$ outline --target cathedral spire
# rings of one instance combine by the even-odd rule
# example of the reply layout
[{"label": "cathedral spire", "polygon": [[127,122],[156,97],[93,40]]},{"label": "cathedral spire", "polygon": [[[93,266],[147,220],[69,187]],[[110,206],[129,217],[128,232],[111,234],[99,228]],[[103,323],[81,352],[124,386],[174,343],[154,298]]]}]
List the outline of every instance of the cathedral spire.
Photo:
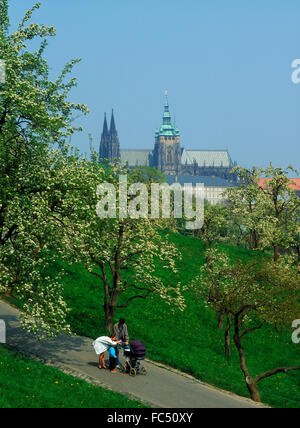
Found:
[{"label": "cathedral spire", "polygon": [[111,122],[110,125],[110,134],[111,136],[116,135],[117,135],[116,124],[115,126],[114,112],[112,108]]},{"label": "cathedral spire", "polygon": [[107,122],[106,114],[105,112],[104,121],[102,136],[104,136],[105,137],[109,135],[108,127]]},{"label": "cathedral spire", "polygon": [[164,108],[163,121],[163,125],[171,125],[171,117],[169,109],[168,94],[166,89],[165,93],[165,97],[166,97]]}]

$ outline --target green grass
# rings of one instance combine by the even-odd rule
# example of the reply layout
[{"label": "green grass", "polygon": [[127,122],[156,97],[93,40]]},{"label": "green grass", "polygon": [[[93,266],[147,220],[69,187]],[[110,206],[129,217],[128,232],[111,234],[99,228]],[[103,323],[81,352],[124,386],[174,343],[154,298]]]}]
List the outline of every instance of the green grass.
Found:
[{"label": "green grass", "polygon": [[19,353],[13,352],[0,344],[0,408],[138,408],[145,407],[141,403],[129,399],[119,394],[90,384],[84,381],[65,374],[56,369],[30,359]]},{"label": "green grass", "polygon": [[[116,321],[124,315],[131,336],[143,341],[147,347],[148,358],[164,363],[183,371],[211,384],[244,396],[249,396],[239,366],[238,355],[233,345],[233,354],[230,363],[225,359],[223,345],[223,331],[218,331],[215,315],[191,295],[186,292],[187,309],[182,313],[172,314],[168,306],[156,296],[147,300],[137,299],[125,310],[116,312]],[[70,266],[63,264],[67,273],[65,284],[65,297],[72,310],[69,316],[69,321],[74,332],[94,338],[104,334],[103,292],[101,283],[93,276],[87,273],[81,265]],[[299,352],[300,346],[291,343],[291,333],[278,333],[265,328],[245,338],[244,342],[249,370],[253,376],[279,366],[300,365]],[[300,372],[291,372],[287,374],[280,374],[264,380],[259,384],[262,401],[276,407],[299,407],[300,399]],[[199,271],[200,266],[204,263],[204,244],[196,238],[170,233],[170,239],[177,245],[184,258],[178,262],[179,277],[175,279],[187,284]],[[227,245],[219,246],[228,253],[233,260],[240,259],[245,261],[264,256],[256,252]],[[173,280],[158,266],[161,276],[167,281]]]}]

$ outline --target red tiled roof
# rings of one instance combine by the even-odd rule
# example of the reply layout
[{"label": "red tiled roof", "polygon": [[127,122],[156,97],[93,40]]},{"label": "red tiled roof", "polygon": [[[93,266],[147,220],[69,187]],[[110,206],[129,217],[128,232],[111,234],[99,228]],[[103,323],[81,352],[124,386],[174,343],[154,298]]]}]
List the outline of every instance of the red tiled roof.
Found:
[{"label": "red tiled roof", "polygon": [[[300,178],[294,178],[290,180],[290,187],[297,191],[300,191]],[[266,183],[272,179],[268,178],[260,178],[259,183],[260,186],[262,187],[266,187]]]}]

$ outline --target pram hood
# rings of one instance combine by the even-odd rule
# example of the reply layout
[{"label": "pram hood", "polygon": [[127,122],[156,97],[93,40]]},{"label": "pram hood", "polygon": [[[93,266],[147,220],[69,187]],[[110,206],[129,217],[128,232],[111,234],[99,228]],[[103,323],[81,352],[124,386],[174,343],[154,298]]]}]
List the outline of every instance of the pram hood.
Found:
[{"label": "pram hood", "polygon": [[132,354],[135,358],[142,359],[144,359],[146,356],[146,349],[145,345],[141,342],[137,340],[133,340],[130,345],[130,349]]}]

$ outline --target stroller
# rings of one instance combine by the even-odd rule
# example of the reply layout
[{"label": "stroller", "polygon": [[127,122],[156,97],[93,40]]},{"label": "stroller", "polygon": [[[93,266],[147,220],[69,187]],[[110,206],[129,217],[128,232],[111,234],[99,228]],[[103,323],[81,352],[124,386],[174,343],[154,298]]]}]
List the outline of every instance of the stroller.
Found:
[{"label": "stroller", "polygon": [[134,377],[138,374],[146,375],[147,373],[146,369],[142,364],[142,360],[144,360],[146,356],[146,348],[144,344],[139,341],[135,340],[131,342],[130,349],[124,349],[124,355],[126,359],[125,363],[121,367],[122,373],[129,373],[130,376]]}]

